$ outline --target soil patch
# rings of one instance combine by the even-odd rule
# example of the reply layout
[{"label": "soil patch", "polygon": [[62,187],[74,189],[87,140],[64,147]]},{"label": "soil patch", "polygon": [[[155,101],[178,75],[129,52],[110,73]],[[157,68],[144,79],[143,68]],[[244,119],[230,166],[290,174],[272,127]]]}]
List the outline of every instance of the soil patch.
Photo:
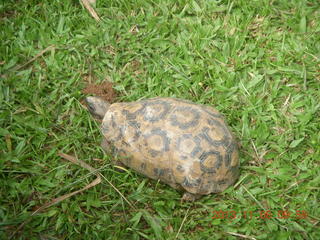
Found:
[{"label": "soil patch", "polygon": [[113,89],[113,85],[111,82],[105,81],[99,84],[87,84],[85,88],[82,91],[83,95],[84,94],[92,95],[100,97],[109,102],[112,103],[116,101],[117,95],[116,91]]}]

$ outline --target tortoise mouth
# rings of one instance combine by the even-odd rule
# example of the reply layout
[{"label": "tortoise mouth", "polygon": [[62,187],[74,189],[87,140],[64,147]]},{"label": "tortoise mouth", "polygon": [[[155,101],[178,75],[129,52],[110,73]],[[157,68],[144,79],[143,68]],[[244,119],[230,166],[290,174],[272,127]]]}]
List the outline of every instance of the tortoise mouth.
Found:
[{"label": "tortoise mouth", "polygon": [[98,97],[86,97],[85,100],[86,105],[88,110],[94,117],[100,119],[101,121],[104,117],[104,116],[108,110],[110,104],[104,100]]},{"label": "tortoise mouth", "polygon": [[87,109],[91,112],[89,113],[94,113],[95,112],[95,108],[94,105],[92,105],[90,101],[86,100],[88,99],[86,97],[85,101]]}]

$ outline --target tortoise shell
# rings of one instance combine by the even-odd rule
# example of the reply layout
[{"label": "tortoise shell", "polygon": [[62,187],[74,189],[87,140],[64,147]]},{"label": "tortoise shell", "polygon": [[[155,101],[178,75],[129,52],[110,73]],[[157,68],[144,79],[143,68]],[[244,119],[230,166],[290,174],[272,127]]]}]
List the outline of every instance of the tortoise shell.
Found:
[{"label": "tortoise shell", "polygon": [[120,161],[125,165],[150,178],[162,181],[177,189],[183,189],[190,193],[200,195],[221,192],[234,183],[239,174],[239,158],[237,144],[222,116],[216,109],[206,106],[197,104],[184,100],[172,98],[154,98],[141,101],[126,103],[115,103],[109,106],[102,122],[102,132],[106,140],[113,145],[120,157]]}]

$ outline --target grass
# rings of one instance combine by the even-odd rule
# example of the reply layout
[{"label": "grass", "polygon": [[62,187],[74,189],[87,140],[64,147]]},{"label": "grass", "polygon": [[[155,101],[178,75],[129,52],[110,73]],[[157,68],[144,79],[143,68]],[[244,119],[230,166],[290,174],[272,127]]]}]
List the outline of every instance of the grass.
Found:
[{"label": "grass", "polygon": [[[6,239],[12,235],[21,223],[27,221],[23,229],[15,234],[14,239],[236,239],[320,239],[319,221],[320,177],[320,123],[319,119],[320,93],[320,7],[318,0],[270,1],[221,0],[177,1],[141,1],[97,1],[97,11],[102,20],[98,24],[77,1],[46,1],[22,0],[0,2],[0,72],[0,239]],[[235,186],[220,194],[207,196],[193,203],[180,203],[180,193],[163,184],[150,180],[131,171],[119,173],[110,164],[111,156],[104,155],[99,145],[101,139],[97,124],[81,106],[80,101],[84,96],[81,92],[88,78],[98,83],[106,79],[114,83],[114,88],[120,92],[119,101],[129,101],[157,96],[174,96],[213,106],[223,113],[241,144],[241,175]],[[100,171],[135,207],[130,207],[106,181],[95,187],[53,206],[34,216],[29,216],[36,208],[57,197],[83,187],[95,178],[86,171],[60,159],[58,152],[74,154]],[[54,47],[28,65],[18,68],[50,45]],[[289,218],[278,216],[278,210],[292,213]]]}]

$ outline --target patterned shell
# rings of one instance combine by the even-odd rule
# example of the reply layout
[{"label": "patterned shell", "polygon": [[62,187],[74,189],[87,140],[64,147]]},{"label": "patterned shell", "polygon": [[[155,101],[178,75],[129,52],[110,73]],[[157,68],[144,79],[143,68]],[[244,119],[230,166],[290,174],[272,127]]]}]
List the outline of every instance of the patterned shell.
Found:
[{"label": "patterned shell", "polygon": [[239,161],[237,145],[222,116],[218,111],[210,107],[193,103],[188,101],[172,98],[156,98],[142,101],[127,103],[116,103],[111,105],[103,120],[102,127],[103,136],[113,145],[120,156],[120,161],[125,165],[153,179],[159,179],[177,189],[183,189],[191,193],[203,195],[222,191],[234,183],[239,174]]}]

